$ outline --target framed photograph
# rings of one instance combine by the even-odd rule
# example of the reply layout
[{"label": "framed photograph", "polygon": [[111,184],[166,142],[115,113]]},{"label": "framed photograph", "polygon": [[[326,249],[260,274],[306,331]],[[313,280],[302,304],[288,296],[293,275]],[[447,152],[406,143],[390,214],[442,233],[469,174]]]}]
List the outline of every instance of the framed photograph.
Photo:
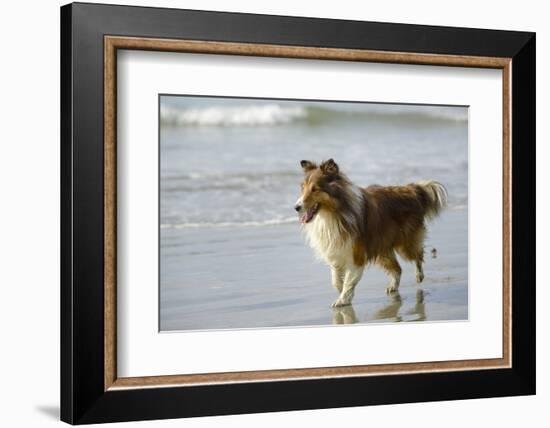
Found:
[{"label": "framed photograph", "polygon": [[61,249],[61,420],[75,424],[535,394],[535,39],[534,33],[75,3],[61,7]]}]

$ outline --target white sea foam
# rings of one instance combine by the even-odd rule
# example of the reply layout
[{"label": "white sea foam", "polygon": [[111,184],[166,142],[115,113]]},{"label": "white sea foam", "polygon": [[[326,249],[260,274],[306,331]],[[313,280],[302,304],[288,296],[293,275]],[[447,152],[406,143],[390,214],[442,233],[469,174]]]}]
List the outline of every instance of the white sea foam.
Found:
[{"label": "white sea foam", "polygon": [[427,121],[433,122],[444,121],[458,122],[467,121],[469,111],[465,108],[450,108],[435,106],[390,105],[368,104],[344,104],[334,103],[330,105],[318,103],[283,104],[274,102],[243,105],[216,105],[201,107],[185,107],[161,104],[161,120],[164,125],[175,126],[192,126],[197,127],[212,126],[268,126],[283,125],[299,121],[304,121],[313,125],[341,119],[350,120],[389,120],[393,121],[397,118],[418,122]]},{"label": "white sea foam", "polygon": [[249,227],[253,227],[288,224],[294,223],[298,224],[298,220],[295,216],[293,217],[281,218],[256,221],[228,222],[188,222],[172,224],[161,224],[161,229],[184,229],[207,228],[228,228]]},{"label": "white sea foam", "polygon": [[254,105],[238,107],[233,106],[227,107],[219,107],[215,106],[203,108],[199,108],[175,109],[163,106],[161,110],[161,118],[163,123],[168,125],[199,126],[269,126],[289,123],[306,117],[307,113],[306,108],[299,106],[283,106],[276,104],[269,104],[265,105]]}]

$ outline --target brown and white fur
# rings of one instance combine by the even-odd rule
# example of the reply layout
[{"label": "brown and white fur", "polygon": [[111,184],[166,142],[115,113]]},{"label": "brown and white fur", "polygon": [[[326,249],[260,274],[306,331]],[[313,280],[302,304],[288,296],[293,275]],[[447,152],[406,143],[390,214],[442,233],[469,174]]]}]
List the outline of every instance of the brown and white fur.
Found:
[{"label": "brown and white fur", "polygon": [[294,208],[300,214],[307,240],[318,256],[331,266],[332,283],[340,295],[331,306],[338,307],[351,304],[355,288],[362,276],[365,266],[371,263],[377,264],[388,273],[391,280],[385,292],[390,293],[398,291],[402,271],[396,257],[396,252],[405,259],[415,263],[417,284],[423,281],[424,241],[426,233],[426,221],[438,215],[446,204],[447,194],[445,187],[436,181],[426,181],[399,186],[373,186],[361,188],[353,184],[339,169],[333,158],[318,165],[310,161],[300,161],[304,174],[301,195]]}]

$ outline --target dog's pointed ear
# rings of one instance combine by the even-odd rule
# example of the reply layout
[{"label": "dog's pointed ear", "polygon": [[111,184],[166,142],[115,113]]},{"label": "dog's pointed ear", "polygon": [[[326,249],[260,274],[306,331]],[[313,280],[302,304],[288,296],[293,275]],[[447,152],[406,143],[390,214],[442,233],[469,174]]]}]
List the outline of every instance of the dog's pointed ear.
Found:
[{"label": "dog's pointed ear", "polygon": [[339,167],[338,166],[332,158],[328,160],[321,163],[320,168],[324,175],[333,176],[338,175],[339,171]]},{"label": "dog's pointed ear", "polygon": [[306,160],[302,160],[301,159],[300,164],[303,169],[305,173],[309,172],[309,171],[317,168],[317,165],[314,163],[310,161]]}]

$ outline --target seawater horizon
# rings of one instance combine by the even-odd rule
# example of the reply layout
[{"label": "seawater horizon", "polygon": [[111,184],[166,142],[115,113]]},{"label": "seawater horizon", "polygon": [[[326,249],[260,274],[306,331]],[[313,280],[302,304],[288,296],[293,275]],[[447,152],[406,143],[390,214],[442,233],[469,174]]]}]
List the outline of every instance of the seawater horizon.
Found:
[{"label": "seawater horizon", "polygon": [[161,228],[231,227],[252,227],[291,223],[293,203],[297,197],[301,173],[299,162],[302,158],[317,161],[333,157],[349,177],[360,186],[404,184],[425,179],[436,179],[447,185],[451,210],[467,206],[467,132],[468,109],[464,107],[307,101],[293,101],[206,97],[160,96],[161,137]]}]

